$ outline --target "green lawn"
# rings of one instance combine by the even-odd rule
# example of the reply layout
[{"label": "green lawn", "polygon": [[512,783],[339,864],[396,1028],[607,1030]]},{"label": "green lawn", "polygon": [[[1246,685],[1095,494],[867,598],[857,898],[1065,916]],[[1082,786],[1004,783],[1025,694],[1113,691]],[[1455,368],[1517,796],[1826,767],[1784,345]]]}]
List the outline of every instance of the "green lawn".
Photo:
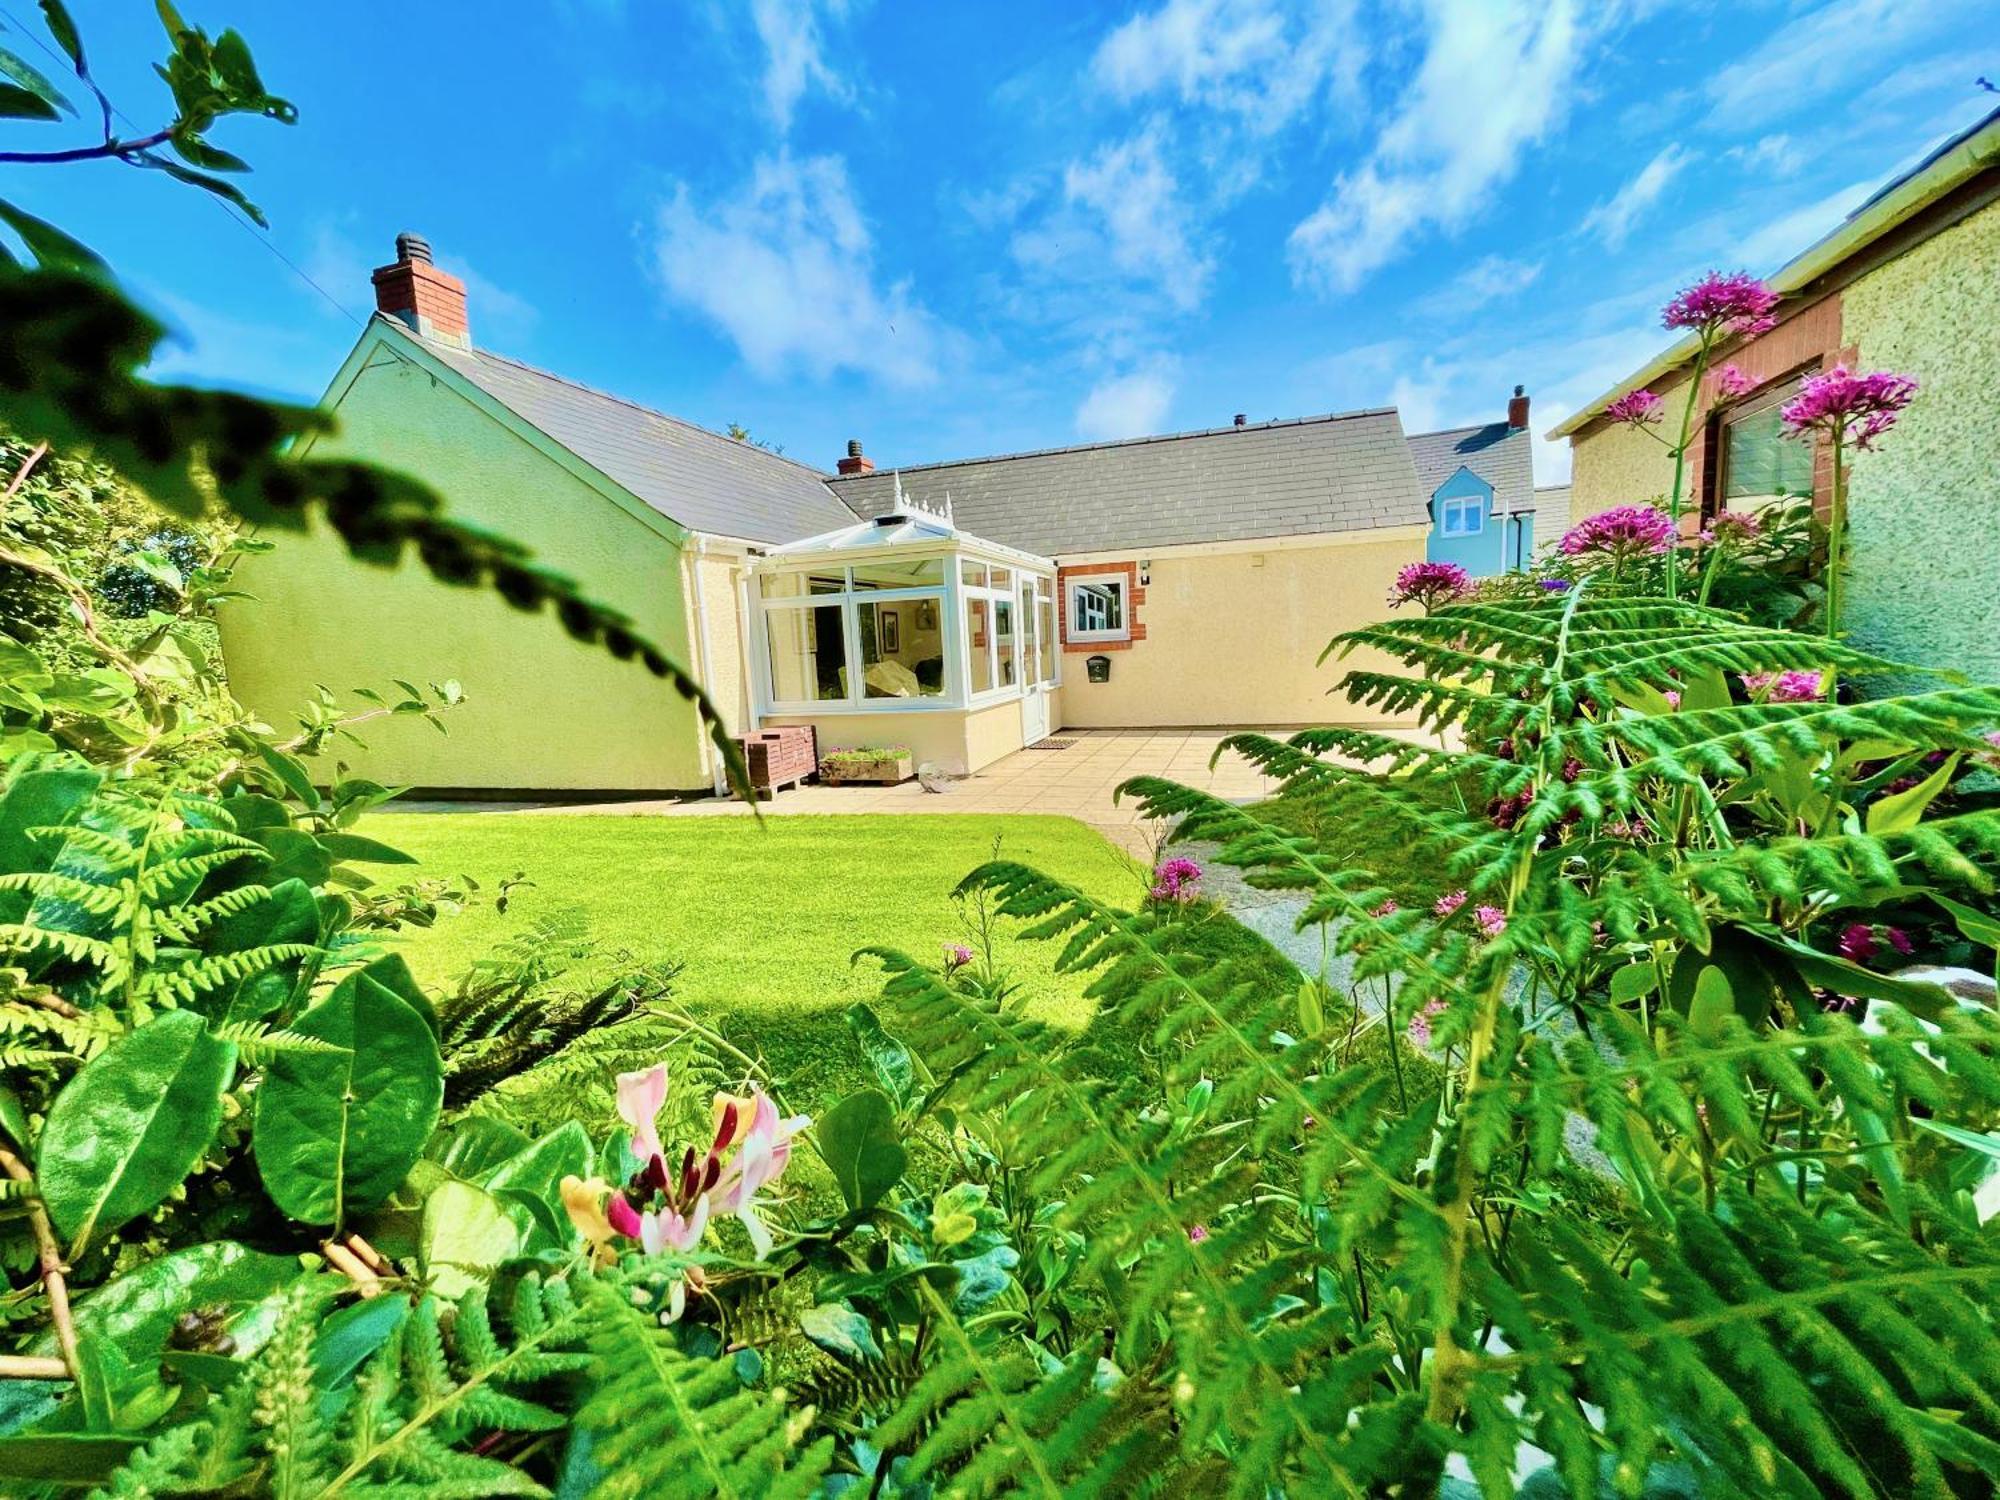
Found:
[{"label": "green lawn", "polygon": [[[495,913],[491,902],[401,938],[402,950],[423,981],[447,985],[467,963],[538,914],[569,906],[584,911],[601,950],[682,963],[675,999],[740,1046],[764,1056],[779,1082],[821,1099],[860,1076],[860,1061],[839,1013],[851,1002],[876,998],[880,971],[849,957],[864,944],[895,946],[928,963],[964,934],[951,889],[1001,841],[1001,857],[1030,864],[1127,907],[1141,899],[1143,885],[1128,857],[1079,822],[1052,816],[920,815],[745,818],[387,813],[369,818],[364,831],[418,857],[421,868],[384,871],[392,877],[471,875],[491,894],[498,882],[521,871],[536,885],[516,891],[508,914]],[[1000,940],[1000,963],[1028,990],[1035,1015],[1072,1028],[1087,1026],[1093,1006],[1079,997],[1084,981],[1052,972],[1059,944],[1022,942],[1009,935]]]}]

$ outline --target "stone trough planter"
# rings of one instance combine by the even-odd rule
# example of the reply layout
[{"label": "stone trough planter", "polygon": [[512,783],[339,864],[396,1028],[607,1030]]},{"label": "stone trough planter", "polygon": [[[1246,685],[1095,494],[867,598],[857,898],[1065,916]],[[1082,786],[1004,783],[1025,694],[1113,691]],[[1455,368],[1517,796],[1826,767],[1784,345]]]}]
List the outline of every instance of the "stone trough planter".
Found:
[{"label": "stone trough planter", "polygon": [[820,759],[821,782],[831,785],[854,783],[898,784],[914,776],[913,756],[906,749],[876,752],[831,752]]}]

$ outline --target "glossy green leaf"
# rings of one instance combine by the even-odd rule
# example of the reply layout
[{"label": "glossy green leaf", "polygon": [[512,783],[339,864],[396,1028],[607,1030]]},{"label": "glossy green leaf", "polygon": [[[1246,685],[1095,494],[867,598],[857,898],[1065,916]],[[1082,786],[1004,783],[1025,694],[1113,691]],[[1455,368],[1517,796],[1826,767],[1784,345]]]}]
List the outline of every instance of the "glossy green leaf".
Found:
[{"label": "glossy green leaf", "polygon": [[297,758],[269,745],[259,745],[259,757],[275,778],[307,808],[317,808],[321,798],[305,765]]},{"label": "glossy green leaf", "polygon": [[252,1142],[260,1174],[270,1197],[291,1217],[315,1224],[341,1223],[348,1214],[380,1204],[393,1192],[422,1151],[438,1119],[442,1101],[442,1066],[435,1037],[423,1018],[394,992],[364,973],[354,973],[292,1024],[292,1029],[344,1049],[334,1054],[286,1054],[274,1059],[258,1092]]},{"label": "glossy green leaf", "polygon": [[867,1318],[843,1304],[820,1304],[799,1314],[798,1321],[801,1332],[816,1345],[834,1355],[856,1363],[881,1360],[884,1356]]},{"label": "glossy green leaf", "polygon": [[902,1178],[907,1158],[896,1131],[894,1106],[886,1095],[875,1089],[865,1089],[845,1097],[828,1112],[815,1134],[819,1152],[828,1164],[850,1210],[860,1212],[873,1207]]},{"label": "glossy green leaf", "polygon": [[0,1479],[34,1481],[40,1484],[87,1485],[109,1477],[142,1445],[142,1437],[89,1433],[46,1433],[0,1438]]},{"label": "glossy green leaf", "polygon": [[587,1176],[593,1147],[582,1124],[572,1120],[543,1136],[492,1171],[480,1184],[490,1191],[514,1190],[528,1193],[551,1205],[559,1202],[559,1186],[563,1176]]},{"label": "glossy green leaf", "polygon": [[40,98],[53,111],[45,118],[55,118],[54,110],[75,114],[73,106],[48,78],[18,54],[5,48],[0,48],[0,74],[23,90]]},{"label": "glossy green leaf", "polygon": [[1933,1020],[1955,1007],[1956,1001],[1943,986],[1878,974],[1848,960],[1822,953],[1788,940],[1756,935],[1758,941],[1785,959],[1804,981],[1837,994],[1893,1002],[1921,1017]]},{"label": "glossy green leaf", "polygon": [[[293,878],[270,887],[270,898],[213,924],[205,949],[210,954],[232,953],[275,944],[318,944],[321,940],[320,913],[316,896],[305,882]],[[295,961],[270,968],[215,992],[212,1003],[231,1021],[263,1019],[288,1007],[305,981],[305,961]]]},{"label": "glossy green leaf", "polygon": [[78,30],[63,0],[39,0],[48,30],[70,60],[79,75],[87,74],[87,63]]},{"label": "glossy green leaf", "polygon": [[1947,757],[1934,772],[1917,785],[1904,791],[1880,798],[1868,807],[1865,820],[1866,832],[1877,836],[1908,831],[1917,826],[1929,805],[1946,789],[1956,772],[1960,756],[1954,754]]},{"label": "glossy green leaf", "polygon": [[[53,848],[46,842],[29,838],[28,829],[62,825],[70,820],[101,784],[102,774],[94,769],[29,770],[16,776],[0,799],[0,874],[48,869]],[[0,891],[0,921],[18,921],[31,902],[26,892]]]},{"label": "glossy green leaf", "polygon": [[418,862],[414,856],[373,839],[349,833],[326,833],[317,835],[321,848],[336,860],[343,861],[385,864],[414,864]]},{"label": "glossy green leaf", "polygon": [[1931,890],[1927,890],[1923,893],[1951,917],[1961,934],[1971,941],[2000,951],[2000,920]]},{"label": "glossy green leaf", "polygon": [[400,954],[391,953],[378,958],[358,971],[394,993],[423,1018],[435,1037],[440,1033],[440,1024],[432,1001],[411,973],[405,960]]},{"label": "glossy green leaf", "polygon": [[179,1185],[212,1142],[221,1119],[222,1096],[231,1079],[236,1059],[235,1044],[213,1038],[199,1014],[172,1010],[122,1038],[83,1068],[56,1097],[44,1129],[38,1183],[52,1220],[65,1235],[82,1242],[98,1229],[111,1230],[158,1205]]},{"label": "glossy green leaf", "polygon": [[455,1298],[485,1281],[500,1264],[520,1250],[526,1234],[504,1203],[490,1193],[466,1183],[453,1181],[441,1185],[425,1202],[420,1242],[420,1260],[433,1287],[442,1297]]},{"label": "glossy green leaf", "polygon": [[454,1176],[476,1183],[509,1159],[528,1149],[531,1143],[525,1133],[499,1120],[484,1116],[473,1116],[458,1121],[436,1135],[426,1148],[426,1154]]}]

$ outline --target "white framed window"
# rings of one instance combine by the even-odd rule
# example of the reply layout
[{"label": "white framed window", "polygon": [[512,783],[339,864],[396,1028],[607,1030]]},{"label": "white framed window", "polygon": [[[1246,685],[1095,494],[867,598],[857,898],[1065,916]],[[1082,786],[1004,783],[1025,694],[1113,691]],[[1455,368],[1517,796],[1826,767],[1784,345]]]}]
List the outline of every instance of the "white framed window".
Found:
[{"label": "white framed window", "polygon": [[1086,575],[1067,579],[1067,639],[1071,641],[1112,640],[1129,639],[1129,603],[1126,578],[1120,575]]},{"label": "white framed window", "polygon": [[1483,530],[1486,507],[1484,497],[1474,496],[1441,500],[1441,535],[1448,537],[1460,537],[1480,534]]}]

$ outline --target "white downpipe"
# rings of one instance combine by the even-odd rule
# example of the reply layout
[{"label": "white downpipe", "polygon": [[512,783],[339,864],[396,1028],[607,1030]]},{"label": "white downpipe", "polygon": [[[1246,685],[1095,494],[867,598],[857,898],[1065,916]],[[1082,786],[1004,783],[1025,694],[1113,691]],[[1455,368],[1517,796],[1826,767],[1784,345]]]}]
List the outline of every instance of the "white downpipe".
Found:
[{"label": "white downpipe", "polygon": [[[697,615],[696,628],[696,644],[700,659],[700,678],[705,689],[711,689],[714,681],[712,647],[704,586],[702,562],[708,555],[708,537],[698,533],[694,535],[693,600]],[[713,792],[719,796],[727,792],[726,771],[707,734],[700,735],[702,760],[709,772]]]}]

